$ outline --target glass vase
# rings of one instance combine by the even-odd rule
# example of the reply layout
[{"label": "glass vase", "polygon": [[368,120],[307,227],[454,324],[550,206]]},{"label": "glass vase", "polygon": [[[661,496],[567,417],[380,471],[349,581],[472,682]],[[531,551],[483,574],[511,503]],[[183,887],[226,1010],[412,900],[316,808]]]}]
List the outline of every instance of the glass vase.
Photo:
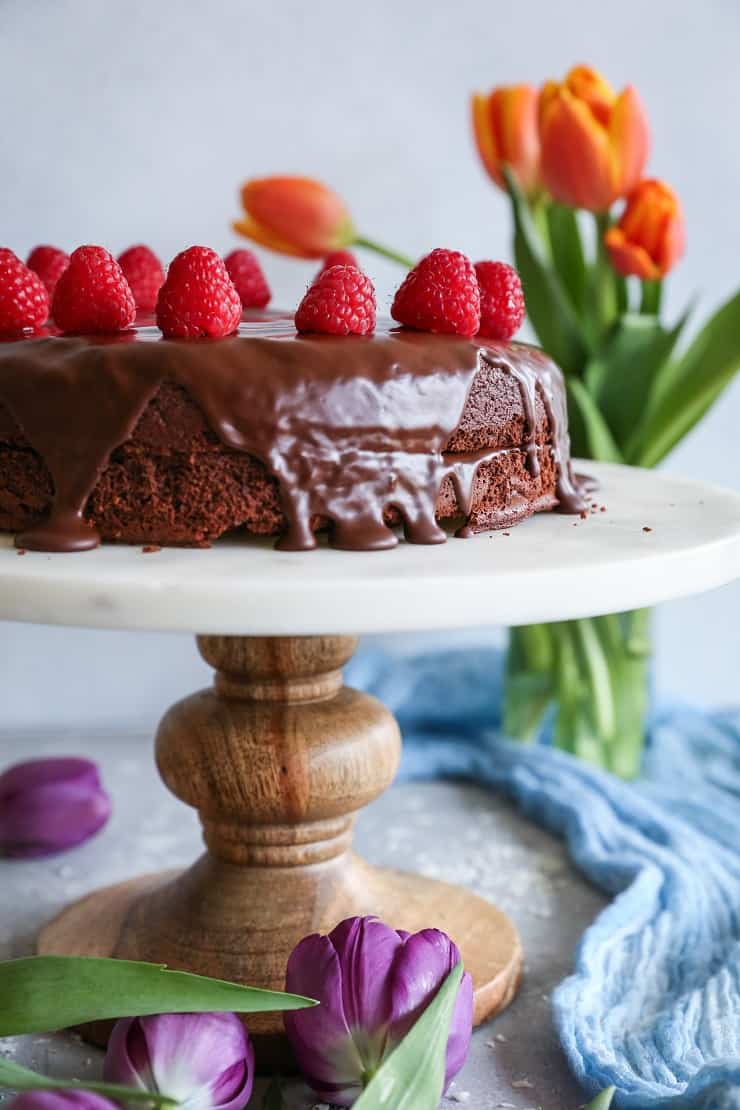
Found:
[{"label": "glass vase", "polygon": [[651,659],[650,610],[642,610],[563,622],[511,628],[506,665],[503,726],[507,736],[524,741],[550,743],[629,780],[639,774],[645,742],[650,695]]}]

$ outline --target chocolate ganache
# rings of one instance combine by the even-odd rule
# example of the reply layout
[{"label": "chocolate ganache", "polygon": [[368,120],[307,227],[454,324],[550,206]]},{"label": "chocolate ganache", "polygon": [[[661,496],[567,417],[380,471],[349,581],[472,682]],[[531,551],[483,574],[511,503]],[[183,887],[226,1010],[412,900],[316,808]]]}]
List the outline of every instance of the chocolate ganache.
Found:
[{"label": "chocolate ganache", "polygon": [[[390,525],[399,518],[410,543],[438,543],[447,537],[439,524],[438,497],[445,481],[452,486],[462,524],[457,535],[468,536],[474,484],[479,468],[516,449],[524,454],[526,471],[535,478],[540,474],[545,421],[550,464],[554,469],[554,498],[534,505],[578,513],[586,506],[571,469],[564,389],[559,369],[539,350],[531,346],[413,332],[381,325],[371,338],[297,335],[290,317],[267,313],[247,313],[237,335],[219,340],[185,341],[165,339],[146,320],[130,331],[113,336],[77,337],[50,335],[0,343],[0,418],[4,406],[16,439],[0,425],[0,440],[18,441],[43,461],[52,483],[50,511],[16,535],[16,546],[43,551],[76,551],[96,546],[100,538],[87,505],[115,450],[132,438],[142,415],[165,383],[178,387],[197,405],[223,447],[255,458],[277,482],[284,522],[277,546],[288,551],[314,548],[316,526],[329,523],[331,544],[346,549],[374,550],[393,546],[398,541]],[[521,444],[449,450],[478,374],[488,366],[511,376],[520,392],[524,431]]]}]

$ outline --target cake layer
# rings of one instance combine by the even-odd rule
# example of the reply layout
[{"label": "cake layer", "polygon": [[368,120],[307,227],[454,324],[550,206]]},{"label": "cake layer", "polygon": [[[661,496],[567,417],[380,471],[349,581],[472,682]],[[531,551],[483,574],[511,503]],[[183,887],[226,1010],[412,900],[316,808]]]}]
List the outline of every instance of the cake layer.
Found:
[{"label": "cake layer", "polygon": [[435,521],[461,517],[464,532],[504,526],[556,504],[577,512],[583,506],[570,472],[562,379],[556,367],[537,349],[382,328],[372,338],[297,336],[287,317],[251,314],[234,337],[213,341],[171,341],[146,327],[112,338],[51,337],[0,344],[0,529],[22,532],[18,544],[54,550],[92,546],[97,537],[130,542],[204,544],[239,526],[255,534],[281,535],[281,545],[301,549],[314,545],[313,530],[330,523],[332,542],[344,547],[384,547],[397,541],[387,525],[403,522],[408,539],[433,543],[445,538]]}]

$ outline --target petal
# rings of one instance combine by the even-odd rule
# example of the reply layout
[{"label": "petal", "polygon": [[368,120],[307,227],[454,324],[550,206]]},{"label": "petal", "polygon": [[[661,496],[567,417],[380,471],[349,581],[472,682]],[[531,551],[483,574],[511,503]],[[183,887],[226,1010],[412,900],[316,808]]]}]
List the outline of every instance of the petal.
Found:
[{"label": "petal", "polygon": [[596,211],[606,210],[615,198],[612,158],[607,132],[595,119],[587,105],[562,90],[559,96],[549,100],[541,111],[541,171],[545,185],[554,198],[564,204]]},{"label": "petal", "polygon": [[8,1105],[15,1110],[116,1110],[115,1104],[99,1095],[92,1092],[71,1090],[67,1091],[38,1091],[22,1092]]},{"label": "petal", "polygon": [[434,996],[445,978],[460,959],[458,949],[444,932],[436,929],[427,929],[413,935],[406,940],[396,960],[391,978],[393,1016],[391,1038],[395,1044],[406,1034]]},{"label": "petal", "polygon": [[232,227],[237,233],[250,240],[276,252],[294,257],[313,259],[324,256],[313,252],[307,252],[294,244],[279,238],[250,218],[246,218],[232,222]]},{"label": "petal", "polygon": [[635,186],[642,175],[650,151],[650,133],[646,112],[636,89],[629,85],[616,100],[609,125],[609,140],[613,155],[616,175],[616,190],[615,197],[628,194]]},{"label": "petal", "polygon": [[0,774],[0,801],[6,802],[14,795],[31,787],[68,780],[85,781],[92,785],[99,785],[99,773],[96,763],[80,757],[58,757],[28,760],[13,765]]},{"label": "petal", "polygon": [[487,171],[493,180],[499,187],[503,187],[503,178],[501,172],[499,154],[496,145],[496,136],[492,123],[490,107],[490,97],[480,94],[474,94],[471,102],[473,131],[480,158]]},{"label": "petal", "polygon": [[272,235],[310,256],[320,257],[337,247],[345,245],[354,237],[348,212],[341,198],[332,190],[314,179],[298,177],[273,177],[248,181],[241,191],[242,204],[248,216]]},{"label": "petal", "polygon": [[[136,1019],[126,1024],[119,1022],[114,1030],[106,1059],[106,1075],[123,1083],[128,1070],[136,1084],[170,1095],[192,1110],[215,1108],[238,1110],[247,1104],[253,1081],[253,1050],[241,1021],[231,1013],[153,1015]],[[121,1025],[121,1034],[113,1039]]]},{"label": "petal", "polygon": [[355,1046],[344,1013],[342,997],[342,971],[339,958],[329,938],[313,934],[303,939],[292,952],[287,965],[286,990],[317,999],[321,1003],[317,1007],[284,1013],[284,1025],[299,1066],[310,1085],[318,1090],[360,1088],[364,1065]]},{"label": "petal", "polygon": [[532,192],[539,183],[540,148],[537,121],[538,94],[534,87],[523,84],[510,88],[501,105],[500,124],[500,146],[504,153],[504,159],[512,168],[524,192]]},{"label": "petal", "polygon": [[644,280],[656,280],[661,276],[660,269],[643,247],[635,243],[628,241],[622,229],[618,227],[613,227],[606,232],[605,243],[614,269],[623,276],[636,276]]},{"label": "petal", "polygon": [[104,1062],[104,1078],[108,1081],[148,1090],[156,1090],[156,1085],[152,1071],[146,1041],[139,1020],[135,1018],[126,1018],[116,1021],[110,1036]]},{"label": "petal", "polygon": [[685,219],[680,204],[672,217],[668,222],[662,245],[657,256],[657,261],[662,275],[668,273],[684,254],[686,247],[686,232]]},{"label": "petal", "polygon": [[103,789],[96,765],[81,758],[31,761],[12,767],[0,777],[0,854],[28,858],[38,857],[65,850],[86,840],[105,824],[111,813],[110,799]]},{"label": "petal", "polygon": [[566,77],[564,83],[572,94],[580,100],[586,103],[594,116],[603,126],[608,126],[615,100],[615,94],[613,88],[599,72],[592,67],[585,65],[579,65],[572,68]]},{"label": "petal", "polygon": [[465,972],[461,981],[451,1022],[446,1055],[445,1082],[445,1091],[451,1081],[459,1072],[467,1059],[472,1037],[474,999],[471,973]]},{"label": "petal", "polygon": [[397,954],[405,944],[397,932],[376,918],[349,918],[339,924],[329,936],[338,956],[342,970],[342,992],[344,1013],[351,1032],[360,1031],[371,1038],[378,1032],[384,1041],[386,1029],[393,1016],[391,974]]},{"label": "petal", "polygon": [[[393,974],[394,1020],[388,1046],[395,1045],[409,1030],[434,997],[448,974],[460,961],[459,950],[446,934],[436,929],[427,929],[409,938],[397,959]],[[447,1047],[445,1088],[460,1070],[468,1054],[472,1033],[473,993],[471,976],[466,972],[460,984],[451,1022]]]}]

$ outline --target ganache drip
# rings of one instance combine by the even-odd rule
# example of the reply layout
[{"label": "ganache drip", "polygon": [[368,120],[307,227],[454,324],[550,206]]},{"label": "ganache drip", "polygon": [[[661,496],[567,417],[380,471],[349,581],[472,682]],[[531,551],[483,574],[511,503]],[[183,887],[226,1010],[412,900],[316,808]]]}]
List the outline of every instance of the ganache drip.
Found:
[{"label": "ganache drip", "polygon": [[[462,516],[470,515],[474,479],[479,466],[502,450],[491,449],[445,454],[443,450],[458,426],[474,379],[483,362],[505,369],[518,381],[525,418],[525,449],[530,474],[538,475],[537,396],[548,418],[560,509],[580,513],[585,504],[571,469],[564,392],[559,369],[537,348],[386,329],[367,339],[296,335],[287,319],[268,317],[243,324],[237,336],[215,341],[166,341],[145,327],[110,338],[52,337],[0,344],[0,398],[50,471],[55,489],[50,518],[15,538],[17,546],[44,551],[75,551],[96,546],[100,538],[84,517],[86,503],[113,451],[130,438],[144,409],[164,380],[181,385],[202,410],[215,433],[227,447],[258,457],[277,481],[288,526],[276,545],[283,550],[306,550],[317,546],[312,524],[317,518],[330,523],[330,543],[339,548],[369,550],[395,546],[396,534],[384,521],[384,510],[393,506],[401,517],[407,541],[426,544],[443,542],[447,536],[435,519],[435,506],[442,482],[450,476]],[[457,534],[469,535],[465,523]]]}]

